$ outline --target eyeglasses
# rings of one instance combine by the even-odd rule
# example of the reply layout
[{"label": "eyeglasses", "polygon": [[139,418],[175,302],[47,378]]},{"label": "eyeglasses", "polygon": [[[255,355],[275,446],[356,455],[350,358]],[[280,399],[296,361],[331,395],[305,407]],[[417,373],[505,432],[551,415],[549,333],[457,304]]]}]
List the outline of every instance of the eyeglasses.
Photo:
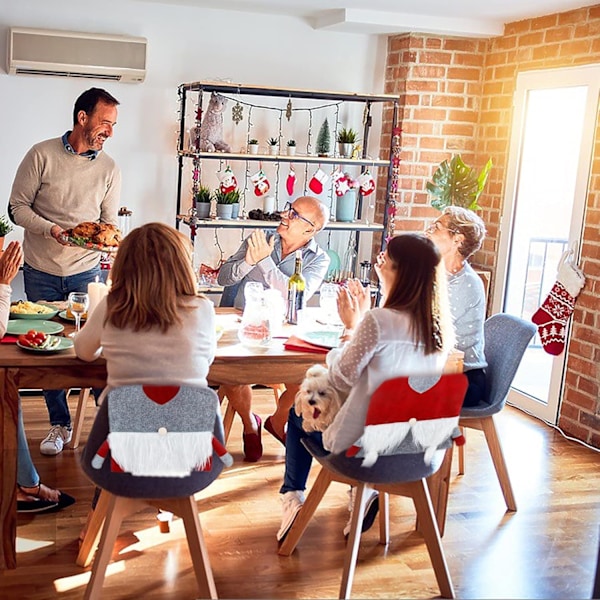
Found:
[{"label": "eyeglasses", "polygon": [[290,202],[287,202],[284,208],[284,212],[288,213],[289,220],[299,219],[305,222],[311,226],[316,229],[316,225],[306,218],[301,215],[295,210]]},{"label": "eyeglasses", "polygon": [[459,230],[452,228],[444,226],[442,222],[440,221],[435,221],[424,230],[428,232],[435,230],[436,231],[441,231],[445,230],[455,235],[461,233]]}]

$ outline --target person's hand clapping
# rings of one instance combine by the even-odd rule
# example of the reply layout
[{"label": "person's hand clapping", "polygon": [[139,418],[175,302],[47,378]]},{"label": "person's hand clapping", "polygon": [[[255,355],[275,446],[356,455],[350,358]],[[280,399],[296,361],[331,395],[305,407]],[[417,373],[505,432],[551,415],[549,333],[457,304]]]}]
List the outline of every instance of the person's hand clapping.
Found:
[{"label": "person's hand clapping", "polygon": [[247,240],[247,249],[245,259],[247,263],[253,266],[271,254],[273,250],[275,241],[273,236],[270,240],[267,240],[264,230],[255,230],[249,237]]},{"label": "person's hand clapping", "polygon": [[353,330],[361,319],[362,315],[357,298],[352,294],[348,288],[341,286],[337,298],[337,303],[339,316],[344,325],[346,330]]},{"label": "person's hand clapping", "polygon": [[23,259],[23,252],[20,243],[16,241],[12,241],[0,257],[0,284],[10,284],[18,272]]},{"label": "person's hand clapping", "polygon": [[359,279],[354,278],[347,281],[347,286],[348,290],[358,304],[358,309],[361,316],[371,308],[371,303],[370,286],[363,286]]}]

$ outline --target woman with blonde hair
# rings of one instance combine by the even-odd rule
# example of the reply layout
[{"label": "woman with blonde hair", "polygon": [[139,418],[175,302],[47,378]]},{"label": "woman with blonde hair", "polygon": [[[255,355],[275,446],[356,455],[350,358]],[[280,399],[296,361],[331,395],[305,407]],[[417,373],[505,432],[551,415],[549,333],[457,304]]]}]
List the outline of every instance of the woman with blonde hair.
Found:
[{"label": "woman with blonde hair", "polygon": [[216,339],[214,306],[205,296],[196,294],[196,280],[192,264],[192,248],[188,239],[174,228],[161,223],[149,223],[133,230],[122,241],[111,271],[112,285],[108,294],[97,306],[75,339],[75,350],[78,357],[91,362],[103,354],[107,364],[107,388],[129,385],[170,385],[207,386],[207,375],[216,351]]}]

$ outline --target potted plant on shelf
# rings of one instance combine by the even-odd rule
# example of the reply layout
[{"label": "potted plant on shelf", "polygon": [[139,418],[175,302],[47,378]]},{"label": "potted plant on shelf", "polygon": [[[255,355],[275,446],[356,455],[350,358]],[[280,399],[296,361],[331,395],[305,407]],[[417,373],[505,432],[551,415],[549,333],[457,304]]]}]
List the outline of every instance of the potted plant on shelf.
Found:
[{"label": "potted plant on shelf", "polygon": [[208,219],[210,215],[211,202],[213,196],[212,192],[209,188],[204,186],[200,186],[195,194],[194,198],[196,203],[197,217],[203,219]]},{"label": "potted plant on shelf", "polygon": [[13,229],[13,225],[9,221],[5,215],[1,215],[0,218],[0,251],[2,251],[4,246],[4,237],[10,233]]},{"label": "potted plant on shelf", "polygon": [[248,146],[247,144],[249,154],[258,154],[259,144],[257,139],[252,138],[248,140]]},{"label": "potted plant on shelf", "polygon": [[350,128],[343,128],[338,131],[337,138],[339,156],[343,158],[351,158],[354,146],[357,141],[357,133],[354,129]]},{"label": "potted plant on shelf", "polygon": [[279,146],[279,139],[275,137],[272,137],[268,139],[267,143],[269,147],[269,154],[273,155],[277,155],[278,154]]},{"label": "potted plant on shelf", "polygon": [[238,203],[238,212],[239,210],[239,191],[235,190],[227,192],[224,192],[219,189],[213,193],[217,203],[217,217],[223,219],[233,219],[233,213],[234,205]]},{"label": "potted plant on shelf", "polygon": [[296,152],[296,141],[293,139],[289,139],[287,142],[287,154],[290,156],[294,156]]},{"label": "potted plant on shelf", "polygon": [[431,205],[442,212],[447,206],[455,205],[472,210],[476,210],[480,208],[477,202],[485,186],[490,171],[492,167],[492,162],[490,158],[478,176],[473,169],[464,163],[460,154],[452,156],[450,161],[446,160],[441,163],[433,175],[431,181],[426,184],[427,191],[431,197]]}]

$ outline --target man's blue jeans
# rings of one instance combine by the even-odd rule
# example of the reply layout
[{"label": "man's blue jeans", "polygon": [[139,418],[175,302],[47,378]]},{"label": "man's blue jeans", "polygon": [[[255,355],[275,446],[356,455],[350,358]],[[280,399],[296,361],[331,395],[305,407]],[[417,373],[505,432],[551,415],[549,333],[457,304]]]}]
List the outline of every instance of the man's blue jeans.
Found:
[{"label": "man's blue jeans", "polygon": [[[23,269],[25,292],[28,300],[35,302],[40,300],[53,301],[63,301],[67,299],[70,292],[87,292],[87,284],[102,279],[102,272],[99,266],[92,269],[75,275],[63,277],[51,275],[35,269],[25,263]],[[65,390],[44,390],[43,393],[48,411],[51,425],[71,426],[71,419]],[[97,399],[102,390],[94,390],[94,394]]]},{"label": "man's blue jeans", "polygon": [[313,438],[321,443],[322,439],[322,432],[305,432],[302,428],[302,417],[296,414],[293,405],[289,412],[286,439],[285,469],[284,482],[280,490],[281,494],[291,491],[304,491],[312,463],[312,457],[301,441],[304,438]]}]

